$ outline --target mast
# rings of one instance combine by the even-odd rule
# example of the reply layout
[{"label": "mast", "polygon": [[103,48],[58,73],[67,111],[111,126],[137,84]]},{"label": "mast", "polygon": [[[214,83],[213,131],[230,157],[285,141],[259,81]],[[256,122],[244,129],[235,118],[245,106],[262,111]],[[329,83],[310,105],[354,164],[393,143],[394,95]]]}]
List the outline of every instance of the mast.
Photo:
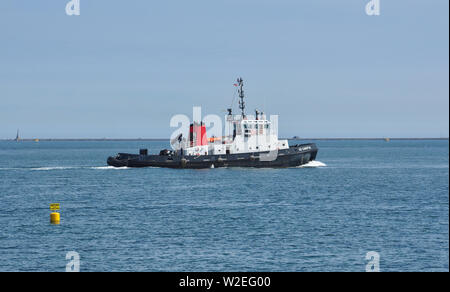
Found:
[{"label": "mast", "polygon": [[237,80],[239,88],[238,91],[240,100],[239,103],[239,108],[241,109],[242,115],[243,120],[245,117],[245,106],[244,97],[243,84],[243,80],[242,78],[238,78]]}]

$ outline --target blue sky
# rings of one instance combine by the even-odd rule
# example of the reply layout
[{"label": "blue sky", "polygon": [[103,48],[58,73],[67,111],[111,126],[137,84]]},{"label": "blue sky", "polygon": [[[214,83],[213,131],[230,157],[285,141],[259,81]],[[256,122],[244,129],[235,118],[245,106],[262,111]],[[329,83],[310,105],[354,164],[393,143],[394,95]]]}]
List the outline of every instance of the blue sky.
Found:
[{"label": "blue sky", "polygon": [[18,127],[24,137],[57,138],[131,138],[135,137],[168,138],[174,129],[168,126],[173,114],[191,114],[193,105],[202,106],[204,114],[223,114],[233,99],[235,79],[240,75],[245,79],[248,110],[261,109],[270,114],[279,114],[279,131],[281,136],[326,137],[448,137],[449,127],[449,30],[449,0],[381,0],[381,16],[366,16],[364,7],[369,0],[239,0],[146,1],[81,0],[81,16],[68,16],[64,13],[67,0],[1,0],[0,8],[0,138],[13,138]]}]

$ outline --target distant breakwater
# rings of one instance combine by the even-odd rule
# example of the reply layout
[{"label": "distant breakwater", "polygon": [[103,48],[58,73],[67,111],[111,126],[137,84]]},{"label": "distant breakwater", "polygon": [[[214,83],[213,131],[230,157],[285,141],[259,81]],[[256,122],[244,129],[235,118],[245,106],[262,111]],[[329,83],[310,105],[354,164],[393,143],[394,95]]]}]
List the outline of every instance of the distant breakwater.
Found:
[{"label": "distant breakwater", "polygon": [[[170,138],[67,138],[63,139],[55,138],[43,138],[45,139],[37,138],[28,139],[30,138],[19,139],[18,143],[19,142],[59,142],[57,141],[66,142],[74,142],[91,141],[95,142],[106,141],[157,141],[161,142],[170,141]],[[352,141],[371,140],[384,140],[389,139],[390,141],[397,140],[449,140],[449,138],[412,138],[392,138],[388,137],[378,138],[307,138],[300,137],[296,138],[283,138],[291,141],[300,140],[313,140],[320,141],[335,140],[339,141],[346,140]],[[15,141],[15,139],[0,139],[0,141]]]}]

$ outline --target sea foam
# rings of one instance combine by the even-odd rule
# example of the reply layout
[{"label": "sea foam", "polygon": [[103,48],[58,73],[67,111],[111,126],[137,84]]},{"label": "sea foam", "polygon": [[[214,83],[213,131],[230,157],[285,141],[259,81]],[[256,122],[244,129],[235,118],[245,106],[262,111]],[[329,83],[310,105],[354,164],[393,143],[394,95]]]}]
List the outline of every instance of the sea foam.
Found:
[{"label": "sea foam", "polygon": [[314,161],[311,161],[303,165],[299,166],[299,168],[313,168],[324,167],[328,166],[324,163],[319,161],[312,160]]}]

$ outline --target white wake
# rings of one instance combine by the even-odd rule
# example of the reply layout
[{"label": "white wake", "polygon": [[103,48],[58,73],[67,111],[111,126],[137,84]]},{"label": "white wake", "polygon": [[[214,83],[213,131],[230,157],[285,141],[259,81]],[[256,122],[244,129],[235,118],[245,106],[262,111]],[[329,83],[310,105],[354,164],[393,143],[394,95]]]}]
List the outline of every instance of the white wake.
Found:
[{"label": "white wake", "polygon": [[103,166],[99,167],[92,167],[89,169],[104,170],[108,170],[112,169],[116,170],[125,169],[130,169],[127,167],[122,167],[106,166]]},{"label": "white wake", "polygon": [[324,167],[328,166],[324,163],[319,161],[312,160],[314,161],[311,161],[303,165],[297,167],[302,168],[315,168]]},{"label": "white wake", "polygon": [[59,166],[61,167],[42,167],[30,168],[30,170],[45,171],[56,170],[60,170],[73,169],[78,167],[65,167]]},{"label": "white wake", "polygon": [[[60,170],[79,169],[84,169],[103,170],[108,170],[112,169],[117,170],[124,169],[128,169],[128,167],[123,167],[103,166],[94,167],[80,166],[58,166],[56,167],[42,167],[28,168],[29,170],[42,171]],[[17,168],[23,170],[27,170],[27,168]]]}]

